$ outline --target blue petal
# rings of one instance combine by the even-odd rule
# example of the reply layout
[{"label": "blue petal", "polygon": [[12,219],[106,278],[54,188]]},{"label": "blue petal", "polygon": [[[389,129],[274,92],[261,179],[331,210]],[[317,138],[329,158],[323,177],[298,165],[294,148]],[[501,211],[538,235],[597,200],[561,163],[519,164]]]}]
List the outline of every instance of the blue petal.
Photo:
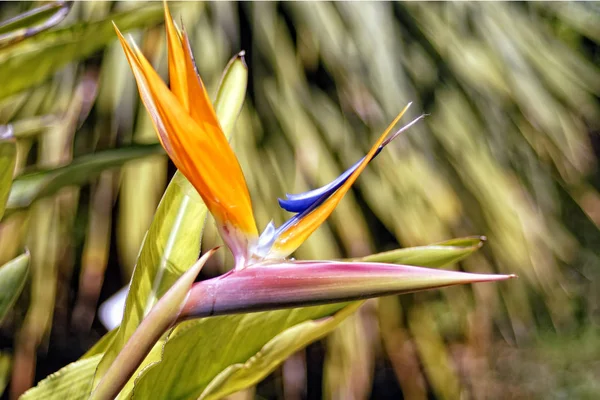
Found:
[{"label": "blue petal", "polygon": [[[279,198],[278,200],[280,207],[289,212],[301,213],[313,205],[317,200],[322,199],[319,204],[320,204],[338,190],[357,168],[364,159],[364,157],[358,161],[333,181],[322,187],[298,194],[286,194],[286,199]],[[383,149],[383,147],[379,147],[373,158]]]},{"label": "blue petal", "polygon": [[[332,182],[322,187],[298,194],[286,194],[286,199],[278,199],[280,207],[289,212],[300,213],[304,214],[309,208],[313,209],[322,203],[341,187],[344,183],[357,168],[364,159],[364,157],[353,165]],[[383,142],[376,151],[371,161],[380,153],[382,149],[400,134],[409,128],[425,116],[425,113],[398,130],[390,137]],[[292,220],[296,221],[295,216],[290,221],[286,222],[285,226],[289,226]],[[280,231],[282,227],[277,230]]]}]

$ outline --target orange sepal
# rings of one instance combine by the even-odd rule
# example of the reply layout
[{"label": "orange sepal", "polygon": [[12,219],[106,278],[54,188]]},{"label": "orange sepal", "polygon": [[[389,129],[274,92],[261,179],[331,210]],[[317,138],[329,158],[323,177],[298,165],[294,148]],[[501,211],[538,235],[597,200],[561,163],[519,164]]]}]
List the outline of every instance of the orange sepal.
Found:
[{"label": "orange sepal", "polygon": [[276,257],[284,257],[290,254],[298,248],[330,215],[376,153],[377,149],[384,141],[392,129],[402,117],[411,104],[409,103],[398,115],[379,138],[370,150],[359,166],[339,189],[317,208],[283,231],[274,241],[271,251],[271,256]]},{"label": "orange sepal", "polygon": [[[190,79],[190,71],[195,71],[186,37],[185,43],[178,42],[185,62],[173,64],[177,77],[186,76],[185,80],[176,80],[180,94],[187,99],[191,109],[200,110],[193,113],[188,111],[177,94],[173,93],[165,84],[142,53],[136,48],[131,48],[115,26],[119,38],[136,79],[141,97],[150,115],[163,146],[177,167],[196,188],[218,223],[224,239],[232,250],[240,247],[240,239],[227,236],[239,236],[238,230],[248,238],[257,237],[257,232],[248,189],[239,163],[219,125],[213,108],[207,96],[200,78]],[[172,29],[171,33],[179,37],[177,31]],[[187,93],[181,94],[183,88]],[[230,243],[233,239],[238,243]]]}]

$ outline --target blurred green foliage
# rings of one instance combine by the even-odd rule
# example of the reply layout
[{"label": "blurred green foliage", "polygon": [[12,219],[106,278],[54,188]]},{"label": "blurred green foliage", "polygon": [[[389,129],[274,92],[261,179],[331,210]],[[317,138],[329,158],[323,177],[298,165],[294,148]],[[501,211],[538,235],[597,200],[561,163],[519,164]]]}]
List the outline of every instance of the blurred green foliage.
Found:
[{"label": "blurred green foliage", "polygon": [[[326,398],[395,396],[401,388],[405,398],[505,398],[507,392],[517,398],[597,398],[600,390],[589,374],[597,371],[600,276],[600,177],[597,170],[600,123],[600,10],[596,3],[305,3],[174,3],[171,13],[188,28],[200,73],[214,94],[222,69],[232,54],[245,49],[250,75],[250,90],[232,142],[247,177],[260,229],[272,218],[281,223],[286,213],[276,210],[276,197],[326,184],[365,153],[374,137],[409,100],[415,117],[422,112],[431,114],[373,162],[328,222],[298,252],[298,258],[357,257],[398,246],[418,246],[458,236],[485,235],[489,240],[483,251],[455,266],[470,272],[516,273],[522,278],[507,285],[480,285],[371,301],[322,343],[327,356],[314,358],[314,351],[297,353],[257,389],[260,396],[299,398],[320,389]],[[0,42],[0,124],[10,124],[17,139],[16,180],[27,181],[26,168],[63,171],[82,157],[105,166],[50,191],[48,196],[6,216],[0,226],[0,264],[16,257],[26,244],[31,251],[31,284],[0,328],[4,344],[13,357],[11,390],[14,394],[78,357],[104,333],[94,317],[97,303],[126,283],[165,185],[168,171],[165,156],[157,155],[129,163],[117,171],[102,156],[130,145],[156,143],[155,135],[138,97],[132,76],[112,30],[111,19],[123,30],[145,27],[133,33],[147,57],[165,75],[166,58],[160,5],[77,1],[56,27],[13,42]],[[0,16],[3,21],[39,6],[35,3],[2,3]],[[219,274],[231,260],[222,253],[204,270],[207,275]],[[207,223],[202,248],[210,248],[219,241],[213,223]],[[321,368],[322,385],[301,371]],[[55,356],[70,343],[67,359]]]}]

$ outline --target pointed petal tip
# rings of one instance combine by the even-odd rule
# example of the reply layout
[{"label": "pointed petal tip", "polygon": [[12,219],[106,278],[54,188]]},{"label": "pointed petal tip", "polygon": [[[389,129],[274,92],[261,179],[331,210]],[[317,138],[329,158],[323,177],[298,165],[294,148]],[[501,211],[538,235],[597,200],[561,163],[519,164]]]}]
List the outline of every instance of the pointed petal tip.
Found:
[{"label": "pointed petal tip", "polygon": [[115,31],[119,38],[123,38],[123,36],[115,21],[113,20],[111,20],[111,22]]},{"label": "pointed petal tip", "polygon": [[241,50],[231,58],[227,65],[225,69],[226,72],[228,69],[234,62],[239,60],[242,64],[245,69],[248,69],[247,64],[245,58],[246,54],[245,50]]},{"label": "pointed petal tip", "polygon": [[219,245],[219,246],[214,247],[205,252],[204,256],[208,254],[207,258],[210,258],[212,255],[223,247],[223,245]]},{"label": "pointed petal tip", "polygon": [[472,280],[472,283],[501,281],[506,280],[515,279],[519,277],[515,274],[485,274],[469,273],[469,275],[477,277]]},{"label": "pointed petal tip", "polygon": [[241,50],[237,55],[236,58],[240,60],[245,68],[247,69],[248,68],[247,65],[245,58],[246,53],[245,50]]},{"label": "pointed petal tip", "polygon": [[478,249],[482,248],[487,242],[487,237],[482,235],[483,236],[479,236],[479,241],[475,247]]}]

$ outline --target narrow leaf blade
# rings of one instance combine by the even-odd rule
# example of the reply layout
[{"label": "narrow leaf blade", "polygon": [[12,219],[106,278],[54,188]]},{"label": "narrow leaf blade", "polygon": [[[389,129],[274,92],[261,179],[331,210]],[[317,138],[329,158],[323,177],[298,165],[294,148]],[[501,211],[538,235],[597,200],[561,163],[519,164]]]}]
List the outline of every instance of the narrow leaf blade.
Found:
[{"label": "narrow leaf blade", "polygon": [[43,5],[14,17],[0,25],[0,48],[22,41],[56,25],[62,21],[67,15],[73,4],[74,3],[63,1],[55,1]]},{"label": "narrow leaf blade", "polygon": [[[0,87],[0,99],[40,83],[47,79],[55,72],[70,62],[87,57],[116,39],[112,26],[112,20],[124,31],[157,23],[162,19],[162,10],[160,6],[152,5],[144,7],[136,7],[130,10],[113,14],[102,20],[90,22],[79,22],[58,30],[46,31],[13,46],[0,50],[0,79],[3,83]],[[38,60],[45,60],[41,64]]]},{"label": "narrow leaf blade", "polygon": [[29,274],[29,268],[30,256],[28,251],[0,267],[0,324],[8,312],[14,304],[23,289],[24,286]]},{"label": "narrow leaf blade", "polygon": [[101,358],[101,353],[92,357],[79,360],[66,366],[55,373],[50,375],[33,387],[20,397],[21,400],[32,400],[37,399],[54,400],[77,399],[82,399],[86,398],[86,393],[89,393],[91,386],[93,374]]},{"label": "narrow leaf blade", "polygon": [[99,382],[90,396],[90,400],[97,399],[113,399],[135,371],[156,342],[176,320],[183,306],[193,283],[205,263],[217,249],[213,249],[206,253],[190,268],[182,275],[149,312],[121,350]]},{"label": "narrow leaf blade", "polygon": [[257,352],[257,354],[244,363],[233,364],[226,368],[209,383],[198,399],[204,400],[214,400],[222,398],[230,394],[256,384],[265,377],[290,356],[297,351],[328,334],[346,318],[361,306],[363,302],[355,302],[328,317],[303,322],[284,331],[274,337]]},{"label": "narrow leaf blade", "polygon": [[[199,319],[182,323],[172,332],[162,350],[162,357],[160,361],[145,368],[138,377],[135,386],[129,385],[121,392],[119,399],[129,398],[133,394],[133,399],[160,398],[198,398],[214,378],[231,365],[246,362],[256,355],[269,341],[281,333],[303,322],[328,317],[349,304],[339,304],[246,314],[239,314]],[[239,338],[243,332],[243,341]]]},{"label": "narrow leaf blade", "polygon": [[161,146],[156,144],[148,145],[134,145],[116,149],[111,149],[80,157],[69,164],[55,169],[25,172],[14,179],[7,203],[6,208],[11,211],[28,207],[36,200],[53,194],[62,188],[68,186],[80,185],[99,175],[102,171],[120,166],[129,161],[157,154],[163,153]]},{"label": "narrow leaf blade", "polygon": [[356,260],[367,262],[377,262],[390,263],[437,268],[455,263],[465,258],[482,247],[485,242],[486,238],[479,236],[459,238],[424,246],[399,249],[386,252],[369,255]]},{"label": "narrow leaf blade", "polygon": [[10,126],[0,126],[0,220],[4,213],[11,187],[16,159],[16,145],[13,137],[12,136],[12,130]]}]

